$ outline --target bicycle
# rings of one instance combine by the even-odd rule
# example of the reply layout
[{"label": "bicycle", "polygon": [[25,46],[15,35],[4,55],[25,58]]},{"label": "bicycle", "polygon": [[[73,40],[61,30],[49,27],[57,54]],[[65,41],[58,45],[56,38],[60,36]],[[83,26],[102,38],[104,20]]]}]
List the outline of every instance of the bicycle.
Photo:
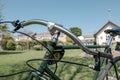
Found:
[{"label": "bicycle", "polygon": [[[0,22],[0,24],[5,23],[10,23],[16,28],[13,31],[13,33],[17,32],[25,35],[28,36],[37,41],[36,39],[31,36],[28,35],[24,33],[17,31],[21,28],[25,28],[24,27],[34,24],[37,24],[45,26],[49,29],[48,30],[52,36],[52,37],[51,41],[47,44],[47,46],[42,43],[39,40],[38,42],[47,49],[47,50],[43,59],[32,59],[27,61],[26,63],[29,67],[33,69],[33,71],[31,71],[29,76],[28,79],[29,80],[49,80],[47,79],[56,80],[60,80],[60,78],[55,74],[56,70],[56,68],[54,72],[52,72],[48,67],[49,65],[56,64],[56,67],[58,62],[62,62],[67,63],[74,64],[87,67],[96,71],[95,75],[93,79],[94,80],[110,80],[108,79],[113,78],[113,80],[120,80],[120,76],[119,72],[120,72],[118,69],[120,68],[119,62],[120,64],[120,55],[118,54],[114,56],[112,53],[112,51],[111,47],[112,41],[115,36],[120,35],[120,28],[114,29],[109,29],[105,31],[106,33],[110,35],[106,46],[101,46],[97,45],[87,46],[84,45],[81,40],[68,30],[62,26],[62,25],[47,21],[43,20],[36,19],[34,20],[23,21],[21,22],[17,20],[15,21],[6,21]],[[88,65],[72,62],[60,60],[63,58],[65,52],[64,50],[66,49],[81,49],[88,54],[93,55],[93,56],[95,60],[95,64],[93,65]],[[63,33],[70,37],[75,43],[77,45],[69,46],[61,46],[57,45],[58,38],[60,35],[60,33]],[[36,60],[41,60],[42,62],[37,70],[36,68],[35,68],[30,65],[29,62],[34,61],[38,61]],[[104,48],[104,51],[91,50],[90,48]],[[115,75],[111,76],[111,74],[112,73]],[[113,70],[110,72],[111,68]],[[102,63],[106,62],[106,64],[105,64]],[[105,66],[103,69],[104,64],[105,65]],[[112,68],[113,66],[114,70]]]}]

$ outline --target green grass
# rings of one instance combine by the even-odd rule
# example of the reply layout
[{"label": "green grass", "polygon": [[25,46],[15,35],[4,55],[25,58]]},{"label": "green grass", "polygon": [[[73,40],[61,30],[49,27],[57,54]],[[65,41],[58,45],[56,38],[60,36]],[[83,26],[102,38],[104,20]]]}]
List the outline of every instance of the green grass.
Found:
[{"label": "green grass", "polygon": [[[9,55],[8,53],[10,52],[4,51],[5,52],[0,52],[0,65],[13,64],[26,61],[26,60],[34,58],[42,58],[44,54],[43,51],[38,51],[30,50],[26,51],[20,51],[15,53],[14,51],[12,55],[12,51],[11,50]],[[2,53],[4,54],[1,54]]]},{"label": "green grass", "polygon": [[[25,61],[26,61],[30,59],[39,58],[43,58],[43,57],[45,53],[45,51],[37,51],[31,50],[28,50],[24,51],[4,51],[0,52],[0,75],[12,73],[17,72],[23,70],[25,70],[30,69],[26,66]],[[63,63],[59,62],[58,64],[58,68],[56,73],[59,77],[60,75],[61,80],[92,80],[90,79],[93,75],[94,71],[88,68],[82,67],[82,66],[67,64],[68,63]],[[76,50],[77,49],[73,50],[66,50],[65,52],[65,56],[64,54],[63,60],[71,61],[81,63],[89,64],[93,63],[92,59],[90,58],[80,58],[80,56],[79,55],[83,52],[80,50]],[[29,75],[27,74],[18,74],[20,75],[12,76],[13,77],[0,78],[0,80],[26,80],[26,75]],[[54,65],[50,68],[54,71],[55,68]],[[38,62],[34,62],[34,65],[36,65],[36,63],[38,67]]]}]

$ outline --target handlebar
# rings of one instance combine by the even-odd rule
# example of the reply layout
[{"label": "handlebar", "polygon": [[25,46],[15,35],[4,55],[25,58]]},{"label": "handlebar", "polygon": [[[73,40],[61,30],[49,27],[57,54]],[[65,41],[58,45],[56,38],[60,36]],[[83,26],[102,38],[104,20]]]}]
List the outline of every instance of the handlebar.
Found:
[{"label": "handlebar", "polygon": [[15,27],[14,31],[16,31],[20,29],[21,27],[21,22],[18,20],[14,21],[6,21],[0,22],[0,24],[6,23],[10,23]]},{"label": "handlebar", "polygon": [[[22,26],[22,28],[29,25],[36,24],[42,25],[48,27],[48,31],[49,30],[51,34],[54,34],[56,30],[57,30],[64,33],[68,36],[75,41],[75,42],[80,48],[81,49],[85,52],[92,55],[98,55],[99,53],[99,52],[93,51],[86,47],[79,38],[72,33],[61,25],[51,22],[43,20],[37,19],[33,19],[35,20],[30,20],[22,22],[18,22],[17,25],[14,25],[12,21],[13,26],[14,26],[18,29],[14,29],[16,30],[21,28]],[[103,57],[107,58],[112,59],[112,55],[111,54],[101,53],[100,54],[100,56]]]}]

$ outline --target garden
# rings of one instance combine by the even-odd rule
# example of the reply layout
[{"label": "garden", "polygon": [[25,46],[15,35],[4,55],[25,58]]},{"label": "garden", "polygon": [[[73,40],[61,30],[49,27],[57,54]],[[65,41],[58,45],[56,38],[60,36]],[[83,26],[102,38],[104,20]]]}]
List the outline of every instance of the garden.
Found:
[{"label": "garden", "polygon": [[[25,62],[30,59],[40,58],[44,58],[43,57],[45,53],[45,50],[35,51],[37,50],[25,50],[15,51],[11,50],[13,51],[1,51],[0,54],[0,76],[10,74],[17,73],[15,72],[30,70],[30,69],[26,64]],[[65,63],[58,62],[58,67],[56,73],[59,77],[60,75],[61,80],[91,80],[92,76],[93,78],[94,72],[94,71],[88,68],[81,66]],[[66,50],[65,54],[62,60],[70,61],[75,62],[87,64],[90,64],[94,62],[92,59],[93,58],[80,58],[80,56],[78,55],[82,54],[82,51],[77,49],[78,50],[74,49],[76,50]],[[29,74],[29,72],[25,72],[25,73],[18,74],[13,76],[4,77],[0,77],[0,80],[26,80]],[[41,61],[36,61],[31,63],[35,68],[38,68],[40,64]],[[51,70],[52,68],[54,72],[55,66],[55,65],[52,65]]]},{"label": "garden", "polygon": [[[0,44],[3,50],[0,51],[0,80],[27,80],[29,74],[32,69],[26,65],[26,61],[32,59],[40,59],[44,57],[46,50],[43,46],[39,45],[39,43],[34,40],[27,40],[17,41],[12,37],[12,34],[6,33],[2,36],[2,41],[1,39]],[[90,69],[83,66],[73,64],[58,62],[57,65],[58,65],[57,69],[56,74],[57,75],[59,76],[61,80],[91,80],[94,74],[94,71]],[[90,57],[84,58],[83,56],[81,59],[80,55],[84,52],[79,49],[66,49],[68,50],[65,50],[64,58],[63,56],[62,60],[74,62],[78,63],[89,64],[94,64],[94,60]],[[42,61],[33,61],[30,63],[34,68],[38,69],[41,62]],[[60,41],[59,40],[58,44],[63,45],[69,45],[73,44],[73,41],[67,37],[67,43],[63,43]],[[1,77],[4,75],[7,75],[16,73],[20,72],[22,73],[12,76]],[[46,46],[49,40],[42,40],[41,42]],[[55,65],[53,65],[49,67],[54,73],[55,67]],[[21,72],[23,71],[24,73]]]}]

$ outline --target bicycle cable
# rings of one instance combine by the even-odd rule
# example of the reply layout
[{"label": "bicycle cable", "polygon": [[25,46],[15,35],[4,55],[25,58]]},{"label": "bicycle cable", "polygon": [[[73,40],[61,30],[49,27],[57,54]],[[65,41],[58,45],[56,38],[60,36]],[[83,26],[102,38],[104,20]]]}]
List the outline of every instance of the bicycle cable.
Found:
[{"label": "bicycle cable", "polygon": [[30,59],[26,61],[26,64],[30,66],[32,68],[33,68],[29,63],[29,62],[34,61],[44,60],[45,61],[53,61],[66,63],[73,64],[86,67],[93,69],[93,66],[91,65],[82,64],[73,62],[61,60],[49,59],[43,59],[37,58],[39,59]]}]

